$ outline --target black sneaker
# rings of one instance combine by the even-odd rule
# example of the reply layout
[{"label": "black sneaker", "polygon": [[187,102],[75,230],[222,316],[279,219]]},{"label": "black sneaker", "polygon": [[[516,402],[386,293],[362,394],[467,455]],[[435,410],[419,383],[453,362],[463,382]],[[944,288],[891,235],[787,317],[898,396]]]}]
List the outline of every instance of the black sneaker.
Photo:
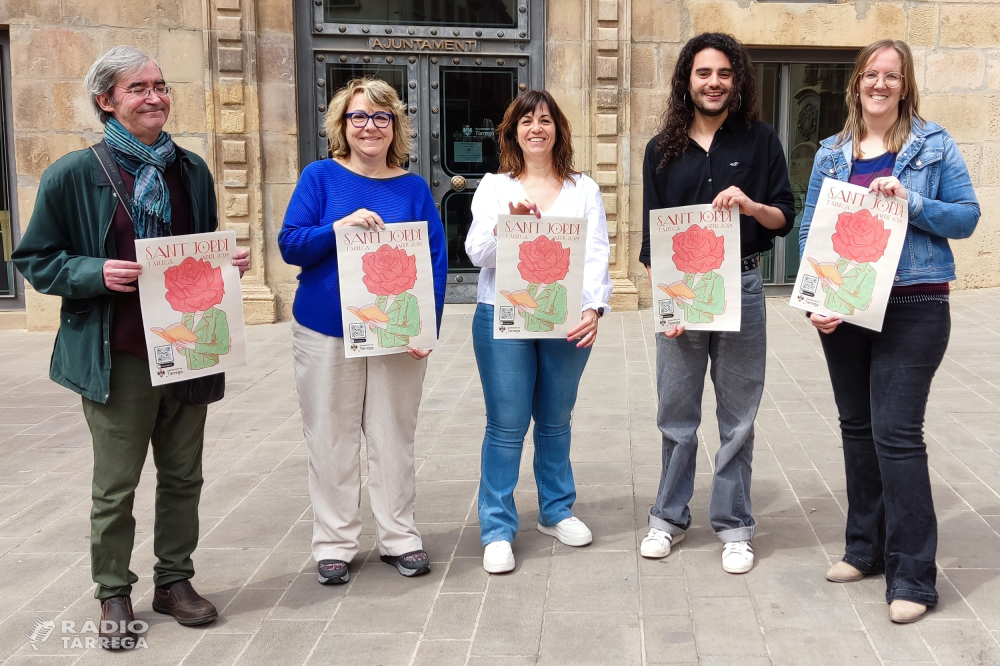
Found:
[{"label": "black sneaker", "polygon": [[401,575],[409,577],[425,574],[430,571],[429,559],[427,553],[423,550],[417,550],[397,556],[383,555],[380,556],[381,561],[395,566]]},{"label": "black sneaker", "polygon": [[340,560],[327,559],[319,562],[317,566],[318,578],[318,582],[322,584],[332,585],[348,583],[349,579],[348,563]]}]

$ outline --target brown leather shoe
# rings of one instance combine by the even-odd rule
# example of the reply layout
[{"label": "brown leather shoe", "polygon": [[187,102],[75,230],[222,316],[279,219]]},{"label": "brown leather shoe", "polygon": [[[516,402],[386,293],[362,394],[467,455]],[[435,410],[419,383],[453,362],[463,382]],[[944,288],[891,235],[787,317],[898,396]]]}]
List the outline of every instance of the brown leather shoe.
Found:
[{"label": "brown leather shoe", "polygon": [[101,619],[99,633],[99,643],[102,648],[110,650],[130,649],[136,646],[136,633],[129,628],[135,620],[131,601],[129,596],[115,596],[101,601]]},{"label": "brown leather shoe", "polygon": [[214,605],[195,591],[189,580],[185,579],[172,584],[168,589],[156,587],[152,604],[153,610],[159,613],[172,615],[180,625],[191,626],[209,623],[217,619],[218,613]]}]

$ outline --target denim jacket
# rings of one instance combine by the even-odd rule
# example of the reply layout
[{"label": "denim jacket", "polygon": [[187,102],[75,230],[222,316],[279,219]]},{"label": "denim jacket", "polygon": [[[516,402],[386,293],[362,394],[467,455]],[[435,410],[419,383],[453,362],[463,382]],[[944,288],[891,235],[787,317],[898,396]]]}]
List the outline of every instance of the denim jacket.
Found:
[{"label": "denim jacket", "polygon": [[[897,269],[894,284],[899,286],[952,281],[956,279],[954,258],[947,239],[967,238],[974,232],[980,216],[980,209],[965,162],[954,140],[943,127],[929,121],[922,124],[914,122],[910,135],[897,156],[892,175],[898,178],[908,193],[908,225],[907,236]],[[800,258],[803,252],[823,179],[827,177],[848,183],[853,159],[852,141],[848,141],[836,148],[837,135],[822,141],[815,158],[799,234]]]}]

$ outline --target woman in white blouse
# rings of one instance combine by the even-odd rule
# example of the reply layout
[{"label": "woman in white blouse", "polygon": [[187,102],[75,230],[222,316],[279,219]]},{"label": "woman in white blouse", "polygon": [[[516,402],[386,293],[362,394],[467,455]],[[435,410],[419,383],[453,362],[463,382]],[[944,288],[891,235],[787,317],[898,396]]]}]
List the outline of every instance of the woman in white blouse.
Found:
[{"label": "woman in white blouse", "polygon": [[[606,219],[599,187],[591,178],[574,171],[570,125],[547,91],[528,91],[511,102],[500,128],[500,173],[485,175],[472,201],[473,221],[466,240],[466,251],[474,264],[481,267],[478,289],[478,304],[473,323],[474,348],[483,387],[487,411],[487,425],[482,449],[479,512],[485,569],[492,574],[513,570],[515,563],[511,545],[518,530],[518,515],[513,498],[525,434],[534,417],[534,471],[539,499],[538,530],[574,547],[591,543],[591,530],[571,512],[576,496],[570,459],[571,419],[579,382],[597,334],[599,318],[608,310],[612,287],[608,271],[609,249]],[[589,221],[580,321],[564,339],[495,340],[493,336],[496,252],[496,227],[499,213],[583,218]],[[524,314],[542,317],[536,309]]]}]

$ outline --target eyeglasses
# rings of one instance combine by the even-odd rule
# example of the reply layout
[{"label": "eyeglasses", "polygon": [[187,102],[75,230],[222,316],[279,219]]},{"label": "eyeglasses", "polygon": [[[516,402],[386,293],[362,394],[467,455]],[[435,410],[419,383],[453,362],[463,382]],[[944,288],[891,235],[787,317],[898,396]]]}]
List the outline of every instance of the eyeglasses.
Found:
[{"label": "eyeglasses", "polygon": [[149,96],[150,92],[154,92],[159,96],[164,97],[169,95],[170,91],[170,86],[159,84],[149,87],[139,84],[128,87],[118,86],[117,87],[139,97],[145,98]]},{"label": "eyeglasses", "polygon": [[383,112],[378,112],[370,114],[363,112],[350,112],[344,114],[344,117],[349,119],[352,125],[356,128],[363,128],[367,126],[369,119],[373,122],[375,127],[380,129],[388,127],[394,117],[393,113]]},{"label": "eyeglasses", "polygon": [[866,70],[862,72],[861,78],[865,86],[870,87],[875,86],[881,76],[885,85],[890,88],[895,88],[899,86],[903,78],[903,74],[896,72],[889,72],[883,75],[873,70]]}]

